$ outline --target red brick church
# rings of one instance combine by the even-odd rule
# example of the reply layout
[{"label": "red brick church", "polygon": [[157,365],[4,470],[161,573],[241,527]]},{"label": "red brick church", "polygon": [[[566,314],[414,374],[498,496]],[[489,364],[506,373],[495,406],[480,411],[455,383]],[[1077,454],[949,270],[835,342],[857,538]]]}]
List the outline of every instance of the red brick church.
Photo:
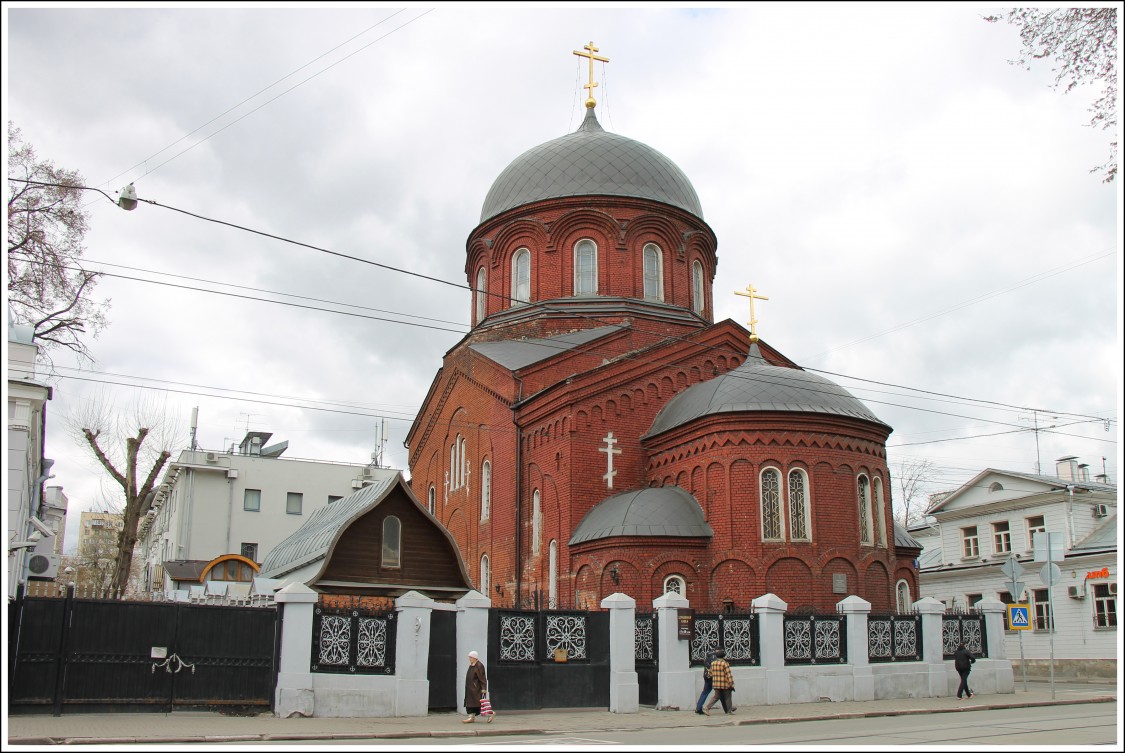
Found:
[{"label": "red brick church", "polygon": [[468,235],[465,271],[472,293],[472,331],[447,353],[406,439],[413,492],[454,535],[476,588],[499,603],[538,598],[559,608],[594,607],[609,593],[626,592],[643,608],[669,589],[685,595],[696,610],[745,609],[752,599],[771,591],[797,609],[828,610],[846,595],[858,595],[883,612],[916,600],[918,543],[893,523],[885,443],[891,429],[845,389],[800,367],[731,319],[714,323],[712,286],[717,266],[717,240],[688,177],[669,159],[648,145],[602,130],[591,95],[579,130],[527,150],[502,171],[485,198],[479,225]]}]

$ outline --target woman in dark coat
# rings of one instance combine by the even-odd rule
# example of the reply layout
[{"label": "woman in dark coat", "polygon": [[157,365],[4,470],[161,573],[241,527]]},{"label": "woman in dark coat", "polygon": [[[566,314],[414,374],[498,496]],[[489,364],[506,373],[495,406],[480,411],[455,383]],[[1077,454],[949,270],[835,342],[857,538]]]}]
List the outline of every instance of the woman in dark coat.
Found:
[{"label": "woman in dark coat", "polygon": [[[485,669],[476,651],[470,651],[468,655],[469,665],[466,677],[464,705],[469,716],[462,723],[472,723],[481,710],[481,698],[487,691],[487,679]],[[485,717],[487,722],[491,722],[495,715],[491,714]]]}]

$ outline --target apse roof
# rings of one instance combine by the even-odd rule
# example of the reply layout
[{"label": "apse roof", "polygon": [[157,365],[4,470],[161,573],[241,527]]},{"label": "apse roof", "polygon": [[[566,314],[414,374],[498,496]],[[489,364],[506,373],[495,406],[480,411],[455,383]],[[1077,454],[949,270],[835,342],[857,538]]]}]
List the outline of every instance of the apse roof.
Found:
[{"label": "apse roof", "polygon": [[700,505],[691,494],[676,485],[630,491],[607,498],[590,510],[578,525],[569,541],[569,545],[617,536],[656,537],[713,537],[713,530],[705,520]]},{"label": "apse roof", "polygon": [[513,371],[520,369],[597,339],[621,328],[616,326],[607,326],[576,331],[548,338],[538,338],[479,343],[470,345],[470,349],[480,353],[495,362]]},{"label": "apse roof", "polygon": [[893,525],[894,543],[896,547],[911,548],[921,549],[923,545],[911,536],[906,529],[896,522]]},{"label": "apse roof", "polygon": [[702,208],[694,188],[684,172],[664,155],[643,143],[602,130],[591,107],[578,130],[530,149],[515,159],[497,177],[487,195],[482,209],[481,222],[510,209],[544,199],[574,196],[605,195],[650,199],[680,208],[702,219]]},{"label": "apse roof", "polygon": [[704,416],[727,412],[774,411],[832,414],[859,418],[886,426],[861,402],[842,387],[823,377],[800,369],[778,366],[765,362],[755,341],[752,345],[746,362],[731,371],[690,387],[669,401],[657,416],[646,436],[650,437]]}]

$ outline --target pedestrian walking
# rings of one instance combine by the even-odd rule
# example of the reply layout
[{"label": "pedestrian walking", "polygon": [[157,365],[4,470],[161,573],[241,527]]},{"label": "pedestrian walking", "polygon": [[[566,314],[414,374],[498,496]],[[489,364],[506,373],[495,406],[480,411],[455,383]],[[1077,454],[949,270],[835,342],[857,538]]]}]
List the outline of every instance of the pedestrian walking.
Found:
[{"label": "pedestrian walking", "polygon": [[[466,676],[464,705],[469,716],[462,723],[471,723],[475,720],[476,716],[481,714],[482,700],[486,698],[488,691],[487,677],[484,665],[480,662],[478,652],[470,651],[468,655],[469,665]],[[485,715],[485,720],[488,724],[496,717],[494,712]]]},{"label": "pedestrian walking", "polygon": [[[703,673],[704,683],[703,690],[697,702],[695,712],[697,714],[706,715],[703,705],[713,690],[711,671],[710,667],[716,656],[714,652],[707,652]],[[713,698],[711,704],[715,703]]]},{"label": "pedestrian walking", "polygon": [[710,664],[712,686],[718,697],[725,714],[732,714],[731,695],[735,686],[729,663],[725,660],[725,650],[720,649],[716,651],[716,659]]},{"label": "pedestrian walking", "polygon": [[967,648],[965,643],[961,641],[954,655],[954,665],[960,677],[960,684],[957,691],[957,698],[961,700],[963,692],[969,699],[974,695],[968,687],[968,678],[975,659],[971,653]]}]

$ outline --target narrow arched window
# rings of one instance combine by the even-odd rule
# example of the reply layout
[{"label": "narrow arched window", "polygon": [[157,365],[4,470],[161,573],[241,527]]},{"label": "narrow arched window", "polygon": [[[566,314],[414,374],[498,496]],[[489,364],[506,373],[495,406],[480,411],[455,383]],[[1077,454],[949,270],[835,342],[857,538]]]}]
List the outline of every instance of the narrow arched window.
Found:
[{"label": "narrow arched window", "polygon": [[477,272],[476,285],[476,322],[479,323],[485,318],[487,308],[486,287],[487,281],[485,268],[481,267]]},{"label": "narrow arched window", "polygon": [[548,571],[549,585],[548,593],[549,597],[548,608],[557,608],[557,586],[558,564],[558,545],[556,540],[551,540],[549,544],[549,567]]},{"label": "narrow arched window", "polygon": [[898,611],[904,613],[910,611],[913,603],[911,598],[909,582],[903,580],[899,580],[896,586],[896,599]]},{"label": "narrow arched window", "polygon": [[871,524],[870,505],[869,481],[866,475],[860,475],[858,478],[858,487],[857,494],[859,527],[861,544],[872,544],[873,540]]},{"label": "narrow arched window", "polygon": [[878,538],[878,545],[881,547],[887,547],[887,536],[886,517],[885,513],[882,482],[880,477],[875,476],[872,481],[874,493],[874,520],[877,526]]},{"label": "narrow arched window", "polygon": [[428,490],[428,510],[432,516],[435,514],[435,499],[436,495],[434,486],[432,484]]},{"label": "narrow arched window", "polygon": [[645,244],[643,251],[643,278],[644,296],[646,300],[664,301],[663,290],[662,257],[661,250],[656,244]]},{"label": "narrow arched window", "polygon": [[532,526],[532,553],[537,556],[540,551],[541,519],[541,495],[537,488],[533,493]]},{"label": "narrow arched window", "polygon": [[665,578],[663,588],[663,593],[675,593],[682,596],[686,595],[686,584],[684,578],[679,575],[672,575]]},{"label": "narrow arched window", "polygon": [[401,523],[396,516],[390,515],[383,520],[382,533],[381,566],[385,568],[399,568],[401,564]]},{"label": "narrow arched window", "polygon": [[468,474],[467,442],[465,438],[459,436],[459,460],[458,467],[459,481],[458,486],[461,487],[465,486]]},{"label": "narrow arched window", "polygon": [[693,311],[698,315],[702,316],[705,304],[704,299],[704,282],[703,269],[702,264],[698,261],[694,261],[692,267],[692,292],[693,298],[692,303]]},{"label": "narrow arched window", "polygon": [[574,254],[574,296],[593,295],[597,294],[597,247],[591,240],[583,239],[576,244]]},{"label": "narrow arched window", "polygon": [[512,306],[518,306],[528,303],[530,299],[531,256],[528,249],[524,248],[518,250],[514,256],[512,264]]},{"label": "narrow arched window", "polygon": [[480,593],[487,595],[490,587],[490,565],[488,555],[482,555],[480,562]]},{"label": "narrow arched window", "polygon": [[482,465],[481,478],[481,520],[487,520],[490,515],[491,475],[491,467],[490,462],[486,460]]},{"label": "narrow arched window", "polygon": [[807,477],[803,470],[793,468],[788,475],[788,499],[790,534],[791,540],[811,540],[808,523],[810,514],[809,505]]},{"label": "narrow arched window", "polygon": [[781,540],[783,536],[780,488],[780,474],[775,468],[767,468],[761,472],[760,481],[762,532],[762,540]]},{"label": "narrow arched window", "polygon": [[455,439],[450,448],[450,457],[448,475],[448,481],[447,485],[449,492],[457,488],[457,478],[456,474],[457,460],[457,450],[458,444]]}]

